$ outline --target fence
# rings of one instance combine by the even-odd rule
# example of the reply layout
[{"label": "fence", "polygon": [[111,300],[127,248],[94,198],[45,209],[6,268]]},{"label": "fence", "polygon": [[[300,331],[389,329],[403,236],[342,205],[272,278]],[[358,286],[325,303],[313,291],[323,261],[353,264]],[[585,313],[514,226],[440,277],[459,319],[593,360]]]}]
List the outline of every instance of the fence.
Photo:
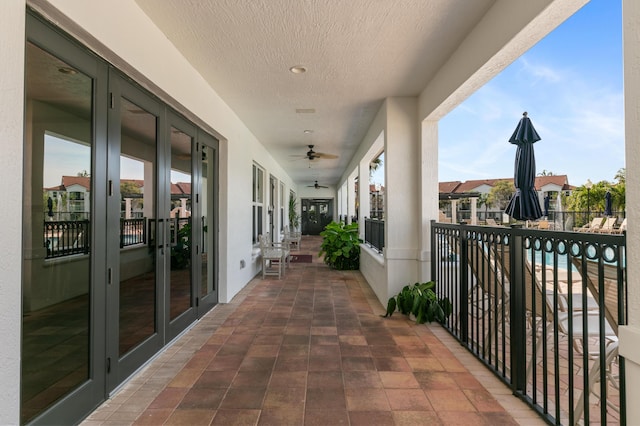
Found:
[{"label": "fence", "polygon": [[136,218],[134,219],[120,219],[120,246],[121,248],[138,244],[145,244],[147,240],[147,225],[146,227],[147,219],[145,218]]},{"label": "fence", "polygon": [[77,254],[85,254],[89,253],[90,247],[90,220],[79,220],[77,221],[45,221],[43,227],[44,246],[47,250],[46,258],[55,258]]},{"label": "fence", "polygon": [[617,327],[626,323],[625,235],[614,235],[551,231],[515,228],[457,225],[432,222],[432,275],[436,281],[438,295],[452,300],[454,311],[444,326],[479,359],[551,424],[625,423],[624,359],[618,356]]},{"label": "fence", "polygon": [[382,252],[384,248],[384,220],[373,219],[365,218],[365,243],[369,244],[371,247],[375,248],[378,252]]}]

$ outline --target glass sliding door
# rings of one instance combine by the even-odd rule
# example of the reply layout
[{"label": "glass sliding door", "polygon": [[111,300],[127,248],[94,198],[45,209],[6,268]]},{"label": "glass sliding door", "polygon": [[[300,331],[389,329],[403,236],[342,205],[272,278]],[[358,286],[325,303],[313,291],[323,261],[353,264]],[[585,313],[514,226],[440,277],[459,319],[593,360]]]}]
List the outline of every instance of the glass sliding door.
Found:
[{"label": "glass sliding door", "polygon": [[[101,67],[92,57],[85,55],[57,34],[53,34],[36,18],[27,16],[28,39],[26,47],[26,88],[24,181],[22,210],[24,227],[22,244],[23,262],[22,302],[21,423],[66,423],[85,416],[104,396],[104,356],[103,350],[104,333],[97,325],[97,319],[105,311],[96,301],[104,297],[104,281],[99,280],[105,269],[96,260],[105,252],[93,244],[94,239],[103,237],[104,220],[94,214],[99,183],[104,183],[104,176],[95,165],[95,158],[104,152],[104,144],[98,144],[97,138],[104,142],[104,123],[97,122],[95,117],[106,110],[95,105],[106,99],[106,85],[100,86],[98,76],[106,74],[106,67]],[[64,52],[64,59],[55,55],[49,51]]]}]

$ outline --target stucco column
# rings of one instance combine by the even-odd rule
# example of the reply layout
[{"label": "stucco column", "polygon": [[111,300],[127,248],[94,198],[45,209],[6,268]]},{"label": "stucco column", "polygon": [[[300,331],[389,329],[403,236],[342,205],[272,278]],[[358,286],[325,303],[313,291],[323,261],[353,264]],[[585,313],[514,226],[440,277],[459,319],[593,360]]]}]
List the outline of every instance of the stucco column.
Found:
[{"label": "stucco column", "polygon": [[125,198],[125,219],[131,219],[132,215],[132,210],[131,205],[132,199],[130,198]]},{"label": "stucco column", "polygon": [[478,197],[470,197],[471,207],[471,224],[473,225],[477,225],[477,205]]},{"label": "stucco column", "polygon": [[420,165],[420,127],[417,117],[417,98],[409,97],[388,98],[386,102],[387,123],[384,136],[385,168],[385,178],[386,182],[385,193],[385,255],[389,296],[396,294],[406,285],[415,283],[418,279],[418,268],[420,252],[419,235],[424,231],[421,227],[422,219],[420,215],[421,184]]},{"label": "stucco column", "polygon": [[420,218],[421,222],[420,243],[421,252],[420,261],[420,282],[432,280],[431,273],[431,220],[439,220],[439,196],[438,173],[438,122],[425,120],[421,123],[420,148],[420,193],[421,209]]},{"label": "stucco column", "polygon": [[451,219],[452,223],[457,223],[457,200],[451,200]]},{"label": "stucco column", "polygon": [[627,425],[640,424],[640,352],[640,241],[638,237],[640,229],[640,147],[636,142],[640,129],[640,55],[640,3],[636,0],[623,0],[623,46],[625,121],[626,184],[626,206],[628,222],[627,240],[627,251],[628,325],[620,327],[620,354],[626,358],[626,395]]},{"label": "stucco column", "polygon": [[187,198],[180,198],[181,205],[180,210],[180,218],[184,218],[188,217],[187,214]]},{"label": "stucco column", "polygon": [[346,207],[347,214],[347,219],[346,223],[352,223],[352,219],[356,213],[356,203],[355,180],[355,176],[350,176],[347,180],[347,209]]},{"label": "stucco column", "polygon": [[363,159],[359,164],[358,169],[359,181],[358,192],[358,201],[359,205],[358,212],[358,216],[359,234],[361,239],[365,239],[365,218],[370,218],[370,205],[369,182],[369,162]]}]

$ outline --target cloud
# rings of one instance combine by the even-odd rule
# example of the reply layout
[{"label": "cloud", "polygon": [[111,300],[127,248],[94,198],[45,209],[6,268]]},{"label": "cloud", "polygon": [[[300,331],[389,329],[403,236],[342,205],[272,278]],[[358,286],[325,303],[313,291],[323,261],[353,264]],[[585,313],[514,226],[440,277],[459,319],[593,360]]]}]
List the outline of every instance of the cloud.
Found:
[{"label": "cloud", "polygon": [[482,177],[502,177],[508,169],[508,175],[512,174],[514,148],[507,143],[522,113],[527,111],[542,139],[535,147],[538,170],[546,169],[557,174],[567,174],[571,182],[581,182],[590,177],[592,181],[611,180],[619,168],[624,167],[624,123],[622,86],[616,84],[616,78],[613,74],[610,81],[602,82],[587,69],[573,70],[570,66],[563,69],[549,62],[531,60],[526,55],[484,86],[448,115],[441,120],[439,131],[440,139],[440,180],[464,180]]},{"label": "cloud", "polygon": [[526,56],[523,56],[518,59],[516,63],[520,67],[520,71],[531,83],[531,85],[544,84],[550,83],[555,84],[561,82],[566,79],[561,71],[548,65],[539,63],[535,63]]}]

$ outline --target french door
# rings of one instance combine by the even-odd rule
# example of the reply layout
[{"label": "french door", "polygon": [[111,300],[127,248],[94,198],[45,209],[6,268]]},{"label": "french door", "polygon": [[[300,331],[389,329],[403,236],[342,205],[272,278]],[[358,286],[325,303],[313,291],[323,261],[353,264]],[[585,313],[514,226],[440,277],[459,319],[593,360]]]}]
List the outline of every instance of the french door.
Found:
[{"label": "french door", "polygon": [[107,345],[108,389],[113,390],[170,341],[181,333],[203,313],[217,302],[215,219],[216,140],[198,130],[196,126],[170,110],[112,70],[109,81],[110,93],[108,183],[108,228],[121,230],[109,234],[108,249]]},{"label": "french door", "polygon": [[302,199],[301,229],[303,234],[308,235],[319,235],[324,229],[333,219],[333,199]]},{"label": "french door", "polygon": [[87,415],[138,369],[218,302],[217,265],[218,141],[35,15],[28,14],[26,55],[23,225],[23,299],[21,397],[21,424],[75,424]]}]

